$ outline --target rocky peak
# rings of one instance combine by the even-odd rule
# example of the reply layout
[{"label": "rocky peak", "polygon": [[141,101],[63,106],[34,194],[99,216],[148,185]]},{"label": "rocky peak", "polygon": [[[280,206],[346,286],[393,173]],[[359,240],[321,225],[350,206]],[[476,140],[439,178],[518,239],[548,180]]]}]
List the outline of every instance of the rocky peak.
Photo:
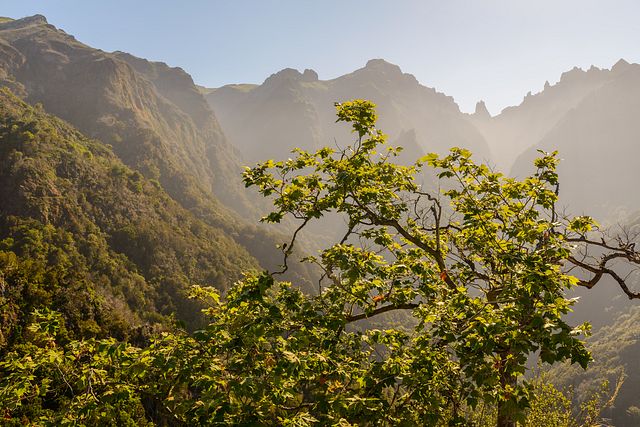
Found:
[{"label": "rocky peak", "polygon": [[264,81],[264,85],[267,86],[284,82],[291,81],[301,81],[304,79],[304,75],[297,70],[292,68],[286,68],[282,70],[275,73],[270,76]]},{"label": "rocky peak", "polygon": [[487,109],[484,101],[480,99],[476,104],[474,115],[475,117],[485,119],[491,118],[491,116]]},{"label": "rocky peak", "polygon": [[585,71],[580,68],[576,66],[575,66],[569,71],[567,71],[561,74],[560,81],[563,82],[570,80],[576,77],[585,73]]},{"label": "rocky peak", "polygon": [[303,81],[307,82],[311,82],[318,81],[319,78],[317,72],[311,69],[305,69],[302,75],[302,77]]},{"label": "rocky peak", "polygon": [[419,83],[413,74],[403,73],[399,66],[388,62],[383,59],[370,59],[364,67],[351,74],[360,76],[368,80],[380,82],[389,82],[403,85],[408,88],[412,87],[419,84]]},{"label": "rocky peak", "polygon": [[402,72],[399,66],[388,62],[383,59],[370,59],[366,64],[364,70],[379,71],[388,74],[393,74],[402,75]]},{"label": "rocky peak", "polygon": [[622,72],[629,68],[630,64],[625,60],[621,58],[612,66],[611,71],[614,72]]},{"label": "rocky peak", "polygon": [[41,25],[47,25],[48,23],[46,17],[37,13],[36,15],[31,16],[13,20],[9,20],[5,22],[0,23],[0,28],[5,29],[25,28],[25,27]]}]

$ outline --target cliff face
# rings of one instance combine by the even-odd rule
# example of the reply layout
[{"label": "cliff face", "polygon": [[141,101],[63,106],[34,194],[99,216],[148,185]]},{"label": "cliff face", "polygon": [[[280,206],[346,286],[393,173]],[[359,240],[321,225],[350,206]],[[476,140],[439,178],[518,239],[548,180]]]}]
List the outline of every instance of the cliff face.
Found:
[{"label": "cliff face", "polygon": [[488,147],[482,136],[459,110],[453,99],[419,84],[414,76],[402,72],[400,68],[383,60],[377,59],[368,62],[366,66],[350,74],[328,81],[318,80],[317,74],[311,70],[306,70],[302,73],[291,69],[285,69],[271,76],[260,86],[239,85],[227,86],[213,90],[206,90],[206,97],[218,117],[223,128],[233,142],[248,160],[255,161],[267,158],[286,158],[293,147],[311,149],[326,145],[345,144],[351,141],[352,137],[345,126],[336,125],[334,103],[357,98],[367,99],[376,103],[379,116],[379,127],[390,136],[392,142],[402,138],[406,142],[408,134],[414,134],[418,147],[411,147],[418,152],[446,152],[450,146],[461,146],[471,149],[478,159],[487,159],[489,155]]}]

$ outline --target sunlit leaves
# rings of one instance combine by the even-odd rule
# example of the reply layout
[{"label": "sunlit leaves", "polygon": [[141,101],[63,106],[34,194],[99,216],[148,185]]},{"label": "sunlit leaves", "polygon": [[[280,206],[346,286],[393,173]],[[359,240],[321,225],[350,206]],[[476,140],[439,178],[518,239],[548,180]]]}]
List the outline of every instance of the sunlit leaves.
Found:
[{"label": "sunlit leaves", "polygon": [[[204,302],[209,325],[189,335],[178,331],[158,337],[142,351],[113,343],[85,344],[96,373],[110,372],[99,357],[113,358],[127,392],[111,392],[111,385],[93,400],[97,408],[106,403],[105,396],[120,396],[123,405],[135,405],[140,395],[152,400],[168,419],[188,424],[299,425],[314,423],[330,425],[463,425],[466,421],[463,409],[491,405],[521,421],[531,398],[531,386],[523,380],[528,356],[536,351],[547,364],[567,360],[585,367],[591,358],[580,339],[589,331],[587,326],[571,327],[563,320],[573,303],[564,293],[578,281],[560,268],[572,251],[565,238],[566,231],[587,232],[592,223],[588,216],[562,222],[556,215],[557,187],[557,155],[544,153],[536,162],[536,173],[522,180],[510,179],[473,160],[470,151],[454,147],[446,156],[428,154],[409,167],[392,162],[399,149],[381,149],[387,137],[375,128],[376,116],[372,102],[359,100],[337,104],[338,121],[350,122],[358,140],[342,149],[296,150],[286,162],[269,160],[244,171],[244,182],[272,200],[274,209],[262,220],[276,223],[289,216],[305,225],[330,213],[344,216],[345,238],[304,261],[316,264],[322,271],[317,295],[308,295],[268,273],[248,274],[222,298],[214,290],[196,286],[190,295]],[[34,379],[33,359],[23,353],[2,367],[11,375]],[[416,184],[418,174],[428,170],[439,182],[432,187],[445,189],[441,192],[429,192]],[[29,403],[30,383],[8,389],[17,406]],[[38,324],[43,337],[56,336],[56,323],[42,320]],[[59,401],[66,405],[61,379],[39,375],[58,387]],[[39,341],[57,344],[54,339],[43,338]],[[400,310],[403,317],[391,317]]]},{"label": "sunlit leaves", "polygon": [[[413,312],[419,325],[415,337],[403,343],[402,352],[418,359],[428,346],[432,358],[434,351],[460,369],[461,375],[456,385],[464,397],[504,403],[504,408],[520,413],[527,406],[528,388],[517,380],[524,374],[527,357],[531,352],[540,351],[545,362],[553,363],[567,359],[584,366],[591,359],[580,340],[587,329],[569,327],[563,319],[573,302],[564,298],[564,291],[576,283],[576,278],[563,274],[560,267],[571,251],[564,239],[564,230],[588,231],[589,223],[579,217],[563,227],[554,211],[557,200],[557,153],[543,153],[534,165],[537,169],[533,175],[521,180],[506,177],[484,165],[474,163],[470,151],[455,147],[446,155],[429,154],[417,160],[413,167],[394,164],[388,155],[378,153],[375,148],[385,142],[385,136],[375,128],[375,114],[371,103],[357,100],[337,104],[338,120],[350,122],[359,139],[339,152],[321,150],[315,153],[296,150],[297,158],[281,163],[265,162],[245,173],[245,184],[257,186],[262,195],[274,197],[275,215],[279,218],[289,214],[299,219],[316,218],[332,210],[346,214],[351,229],[368,243],[359,246],[343,242],[324,251],[318,261],[335,280],[325,292],[325,300],[345,306],[347,317],[360,311],[367,317],[392,307],[418,307]],[[427,194],[415,184],[415,176],[426,167],[433,170],[445,190],[440,194]],[[400,347],[393,347],[385,356],[391,358]],[[457,405],[454,398],[448,404]]]}]

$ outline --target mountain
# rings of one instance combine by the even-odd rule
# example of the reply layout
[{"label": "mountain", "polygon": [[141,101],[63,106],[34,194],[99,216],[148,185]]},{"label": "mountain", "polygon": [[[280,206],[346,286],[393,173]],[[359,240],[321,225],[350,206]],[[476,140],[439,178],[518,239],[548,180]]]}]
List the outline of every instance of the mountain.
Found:
[{"label": "mountain", "polygon": [[614,222],[640,208],[640,198],[629,196],[635,193],[633,184],[640,176],[633,159],[639,154],[640,126],[635,118],[640,112],[638,96],[640,89],[640,65],[629,63],[621,59],[609,69],[601,69],[593,66],[586,71],[576,67],[562,74],[559,82],[553,85],[546,82],[542,91],[535,94],[528,93],[520,105],[506,108],[497,116],[491,118],[482,102],[478,103],[475,113],[468,118],[490,144],[498,170],[510,171],[513,176],[523,176],[531,171],[531,165],[539,150],[548,151],[558,150],[562,162],[559,167],[561,204],[575,214],[588,213],[608,223]]},{"label": "mountain", "polygon": [[238,207],[243,198],[237,170],[239,161],[224,137],[214,116],[197,90],[190,76],[181,69],[151,62],[118,52],[112,54],[84,45],[71,36],[49,24],[43,16],[38,15],[0,24],[0,65],[2,82],[30,103],[42,103],[47,111],[74,124],[84,133],[113,146],[114,151],[126,164],[139,170],[147,177],[159,180],[172,196],[187,205],[195,205],[201,191],[212,191],[220,198]]},{"label": "mountain", "polygon": [[223,229],[207,224],[172,199],[156,181],[147,179],[121,162],[108,147],[85,136],[65,122],[44,112],[41,106],[32,107],[4,89],[0,92],[0,201],[0,304],[3,308],[0,318],[0,349],[17,335],[33,310],[45,307],[59,310],[67,316],[72,330],[82,336],[102,335],[125,336],[133,327],[167,321],[167,316],[173,313],[192,327],[198,323],[200,307],[187,298],[190,284],[196,283],[226,289],[247,270],[259,268],[257,261]]},{"label": "mountain", "polygon": [[[544,99],[555,96],[557,85],[558,97],[565,92],[572,92],[575,96],[563,96],[565,109],[559,120],[546,130],[536,143],[517,158],[512,169],[514,175],[522,174],[536,155],[536,150],[558,150],[562,159],[559,169],[561,202],[574,214],[588,213],[604,222],[613,222],[640,208],[640,199],[637,195],[636,183],[640,178],[640,170],[635,162],[640,154],[640,123],[637,118],[640,113],[640,65],[627,63],[621,60],[609,70],[591,69],[587,71],[575,70],[564,74],[561,82],[533,97],[540,103],[538,111],[551,110],[557,102],[542,103]],[[579,97],[568,89],[580,86],[583,91]]]},{"label": "mountain", "polygon": [[562,74],[558,83],[552,85],[547,81],[544,85],[544,89],[537,94],[527,93],[520,105],[507,107],[498,115],[491,117],[482,101],[478,102],[475,113],[470,116],[471,121],[483,135],[491,147],[495,163],[501,170],[508,171],[517,157],[524,151],[538,143],[551,129],[562,121],[567,114],[592,93],[613,80],[621,73],[627,64],[622,59],[610,70],[597,68],[592,66],[587,72],[576,67]]},{"label": "mountain", "polygon": [[[262,211],[260,201],[251,200],[241,181],[242,163],[237,152],[227,141],[214,114],[188,74],[179,68],[172,68],[162,63],[149,61],[121,52],[108,53],[83,44],[67,33],[49,24],[42,15],[0,22],[0,84],[7,87],[30,104],[41,104],[45,111],[70,123],[87,136],[109,147],[124,164],[148,179],[157,181],[171,198],[208,225],[223,230],[228,237],[248,250],[264,268],[276,268],[281,262],[281,254],[273,248],[285,238],[244,220],[254,221]],[[295,265],[292,277],[302,283],[308,276],[308,266]]]},{"label": "mountain", "polygon": [[452,98],[420,84],[412,75],[403,73],[399,67],[380,59],[374,59],[355,72],[330,80],[319,80],[317,73],[312,70],[299,71],[292,69],[285,69],[270,76],[260,85],[230,85],[215,89],[201,89],[230,139],[248,161],[253,162],[270,158],[287,158],[294,147],[312,149],[324,146],[345,145],[353,140],[346,126],[339,127],[335,123],[334,103],[357,98],[367,99],[376,102],[380,128],[388,134],[393,144],[400,140],[407,145],[412,156],[419,156],[427,152],[446,152],[450,146],[461,146],[471,149],[478,159],[487,159],[491,155],[483,137],[460,111]]}]

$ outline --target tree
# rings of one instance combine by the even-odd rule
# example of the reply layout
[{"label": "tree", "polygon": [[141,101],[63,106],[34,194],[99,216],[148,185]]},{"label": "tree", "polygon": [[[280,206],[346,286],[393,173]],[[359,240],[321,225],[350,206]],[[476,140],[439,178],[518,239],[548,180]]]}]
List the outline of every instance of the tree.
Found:
[{"label": "tree", "polygon": [[[375,128],[376,116],[372,102],[358,100],[337,105],[338,121],[350,123],[357,138],[354,144],[337,151],[325,147],[313,153],[297,150],[295,158],[281,162],[267,161],[245,172],[246,186],[256,186],[264,196],[272,197],[276,209],[263,220],[277,223],[287,214],[301,222],[291,241],[283,247],[285,272],[299,232],[310,222],[332,211],[346,216],[346,230],[340,242],[309,259],[323,270],[318,300],[329,307],[325,310],[346,324],[397,310],[409,311],[417,326],[410,332],[392,329],[376,334],[362,333],[368,345],[386,347],[380,365],[385,366],[400,356],[408,361],[405,371],[396,365],[385,380],[394,398],[387,402],[389,411],[406,397],[436,404],[445,404],[455,422],[462,406],[475,406],[480,400],[498,405],[498,426],[511,426],[522,417],[529,400],[530,385],[522,378],[528,356],[538,351],[543,362],[552,364],[566,360],[586,367],[591,357],[580,338],[588,332],[588,324],[571,327],[563,319],[575,302],[566,298],[565,291],[576,285],[592,287],[607,274],[617,281],[629,298],[640,298],[607,263],[621,258],[638,265],[640,256],[627,240],[594,239],[592,235],[600,230],[592,217],[560,217],[556,211],[558,185],[556,153],[544,153],[535,161],[536,173],[521,181],[509,178],[473,161],[468,150],[453,148],[447,156],[427,155],[410,167],[392,163],[400,148],[383,148],[387,136]],[[428,191],[417,184],[416,176],[426,169],[431,169],[444,192]],[[593,274],[584,280],[566,272],[573,265]],[[575,256],[595,247],[599,250],[599,259]]]}]

